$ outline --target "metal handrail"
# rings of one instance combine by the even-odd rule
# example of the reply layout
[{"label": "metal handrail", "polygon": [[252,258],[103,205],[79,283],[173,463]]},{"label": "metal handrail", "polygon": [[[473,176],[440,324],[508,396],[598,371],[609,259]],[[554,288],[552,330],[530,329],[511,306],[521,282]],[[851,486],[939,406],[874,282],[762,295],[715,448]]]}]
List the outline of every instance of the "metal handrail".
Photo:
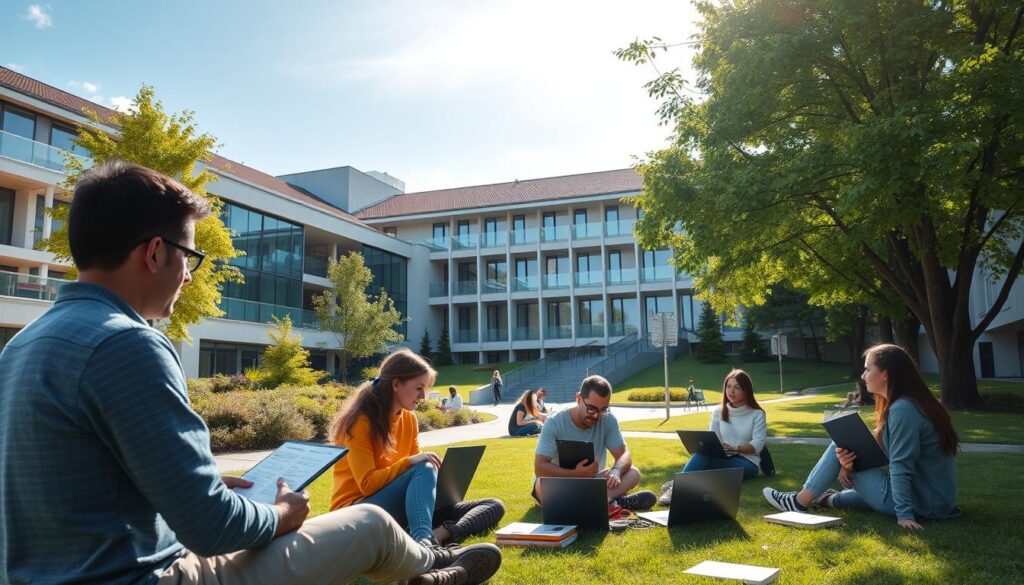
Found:
[{"label": "metal handrail", "polygon": [[529,363],[506,374],[502,378],[504,388],[511,388],[539,374],[545,373],[551,370],[553,365],[559,365],[567,361],[576,364],[583,351],[599,344],[596,340],[581,346],[575,347],[561,348],[549,353],[544,357]]},{"label": "metal handrail", "polygon": [[605,359],[588,368],[588,375],[599,375],[606,376],[609,372],[613,371],[633,357],[642,352],[656,350],[647,337],[638,338],[636,334],[633,334],[608,347],[609,350],[616,348],[615,352],[609,352]]}]

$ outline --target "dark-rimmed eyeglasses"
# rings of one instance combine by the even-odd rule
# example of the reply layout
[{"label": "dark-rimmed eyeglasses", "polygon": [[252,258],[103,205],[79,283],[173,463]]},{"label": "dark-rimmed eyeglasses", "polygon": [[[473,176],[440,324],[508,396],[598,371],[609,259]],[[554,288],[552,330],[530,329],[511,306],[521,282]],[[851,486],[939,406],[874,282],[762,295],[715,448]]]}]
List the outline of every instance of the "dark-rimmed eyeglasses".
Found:
[{"label": "dark-rimmed eyeglasses", "polygon": [[610,406],[601,409],[589,404],[581,395],[580,399],[586,408],[587,415],[602,417],[610,413]]},{"label": "dark-rimmed eyeglasses", "polygon": [[167,245],[179,250],[184,254],[186,261],[186,268],[190,273],[194,273],[202,264],[205,254],[181,245],[167,238],[160,236],[150,236],[139,241],[135,246],[148,242],[154,237],[158,237]]}]

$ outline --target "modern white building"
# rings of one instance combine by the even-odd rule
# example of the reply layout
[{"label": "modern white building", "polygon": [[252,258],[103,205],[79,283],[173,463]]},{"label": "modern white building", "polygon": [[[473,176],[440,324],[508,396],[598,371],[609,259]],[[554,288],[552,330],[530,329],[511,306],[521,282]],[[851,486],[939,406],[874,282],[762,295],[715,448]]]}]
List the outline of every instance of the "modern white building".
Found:
[{"label": "modern white building", "polygon": [[[177,344],[187,376],[238,372],[255,364],[262,347],[268,343],[266,322],[274,315],[290,314],[312,355],[315,368],[335,371],[339,340],[316,329],[311,298],[328,288],[326,261],[352,250],[362,253],[375,277],[375,285],[385,289],[408,320],[404,332],[415,349],[425,330],[435,342],[447,328],[457,361],[469,363],[535,360],[563,348],[604,348],[634,333],[647,335],[651,313],[675,312],[682,342],[693,341],[701,304],[693,298],[693,280],[669,266],[670,250],[641,250],[631,232],[639,210],[621,199],[640,193],[641,177],[628,169],[405,194],[403,182],[385,173],[340,167],[274,177],[216,155],[207,167],[219,177],[208,190],[225,201],[224,220],[245,255],[231,262],[245,274],[245,284],[225,287],[222,318],[208,319],[190,328],[192,344]],[[83,99],[0,66],[0,346],[49,307],[69,266],[33,246],[55,228],[44,208],[66,204],[63,157],[77,126],[91,123],[82,113],[87,107],[107,121],[113,112]],[[981,375],[1024,376],[1024,296],[1019,287],[979,344],[978,370]],[[975,278],[976,321],[993,299],[997,288],[980,275]],[[741,331],[725,328],[726,342],[738,346]],[[923,358],[925,368],[935,370],[934,357]],[[113,135],[117,128],[107,125],[102,128]]]}]

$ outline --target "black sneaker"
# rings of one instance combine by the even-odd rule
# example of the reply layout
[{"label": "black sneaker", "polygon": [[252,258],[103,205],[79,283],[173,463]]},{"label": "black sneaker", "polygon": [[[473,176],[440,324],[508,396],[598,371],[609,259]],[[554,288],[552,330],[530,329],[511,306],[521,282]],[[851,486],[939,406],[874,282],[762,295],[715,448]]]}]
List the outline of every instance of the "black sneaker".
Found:
[{"label": "black sneaker", "polygon": [[484,582],[496,573],[501,563],[501,553],[497,546],[487,543],[483,543],[460,548],[460,552],[451,564],[442,568],[438,568],[436,559],[434,569],[409,581],[407,585],[476,585]]},{"label": "black sneaker", "polygon": [[649,510],[654,507],[658,499],[657,495],[650,491],[645,490],[626,495],[621,496],[612,501],[613,504],[632,511],[642,511]]},{"label": "black sneaker", "polygon": [[799,503],[796,498],[797,492],[781,492],[769,487],[764,487],[762,494],[771,506],[782,512],[806,512],[807,508]]}]

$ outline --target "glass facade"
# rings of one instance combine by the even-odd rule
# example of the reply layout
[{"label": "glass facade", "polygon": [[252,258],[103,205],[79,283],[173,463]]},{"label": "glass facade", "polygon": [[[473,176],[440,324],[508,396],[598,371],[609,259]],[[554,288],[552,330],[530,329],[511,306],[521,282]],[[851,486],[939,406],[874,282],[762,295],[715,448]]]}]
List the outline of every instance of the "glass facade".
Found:
[{"label": "glass facade", "polygon": [[247,369],[257,367],[263,346],[206,341],[200,341],[199,377],[208,377],[218,374],[231,375],[242,373]]},{"label": "glass facade", "polygon": [[245,254],[231,260],[230,264],[241,271],[245,279],[243,283],[225,283],[221,309],[226,313],[224,318],[264,323],[270,321],[272,316],[290,315],[294,324],[299,325],[308,320],[302,316],[303,227],[232,203],[226,203],[223,210],[223,220],[231,231],[233,244]]},{"label": "glass facade", "polygon": [[610,304],[610,327],[609,336],[623,336],[638,332],[640,321],[640,315],[638,310],[637,299],[634,297],[614,297],[609,300]]},{"label": "glass facade", "polygon": [[[403,317],[408,317],[408,259],[373,247],[364,245],[362,249],[365,264],[374,276],[371,285],[371,291],[378,291],[383,289],[394,302],[395,307]],[[404,321],[396,330],[404,336],[408,337],[408,326]]]},{"label": "glass facade", "polygon": [[[36,195],[35,219],[33,237],[34,244],[37,244],[42,239],[43,235],[45,216],[45,195]],[[51,233],[60,229],[63,225],[64,221],[53,218],[51,221]],[[54,207],[67,206],[70,204],[63,201],[55,200],[53,202]]]},{"label": "glass facade", "polygon": [[5,245],[10,245],[12,240],[13,224],[15,201],[15,191],[4,188],[0,188],[0,244]]}]

